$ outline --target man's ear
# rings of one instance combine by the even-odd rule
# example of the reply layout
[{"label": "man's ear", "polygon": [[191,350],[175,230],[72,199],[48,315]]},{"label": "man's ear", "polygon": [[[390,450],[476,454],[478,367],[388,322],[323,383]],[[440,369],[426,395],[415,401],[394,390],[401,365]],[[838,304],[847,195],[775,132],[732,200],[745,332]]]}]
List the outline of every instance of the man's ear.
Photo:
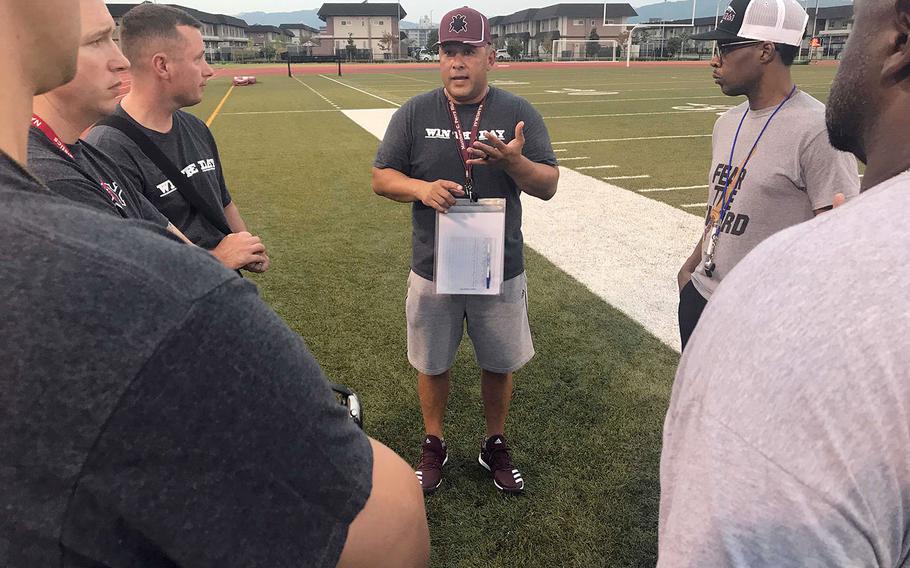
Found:
[{"label": "man's ear", "polygon": [[162,78],[169,78],[169,63],[168,56],[162,52],[157,52],[152,57],[152,68],[155,74]]},{"label": "man's ear", "polygon": [[894,9],[893,18],[894,31],[887,47],[889,51],[884,60],[881,73],[883,80],[890,84],[895,84],[910,78],[910,0],[896,0]]},{"label": "man's ear", "polygon": [[770,42],[764,42],[762,45],[762,49],[761,53],[760,58],[761,63],[766,64],[771,63],[774,59],[780,55],[776,52],[775,44]]},{"label": "man's ear", "polygon": [[488,63],[489,67],[493,67],[496,62],[496,52],[495,48],[491,45],[487,47],[487,55]]}]

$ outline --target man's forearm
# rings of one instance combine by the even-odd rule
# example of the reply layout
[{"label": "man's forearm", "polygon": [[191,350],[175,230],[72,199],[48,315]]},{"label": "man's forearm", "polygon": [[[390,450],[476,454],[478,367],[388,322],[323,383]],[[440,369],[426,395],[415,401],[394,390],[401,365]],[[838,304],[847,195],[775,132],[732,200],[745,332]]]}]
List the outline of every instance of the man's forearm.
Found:
[{"label": "man's forearm", "polygon": [[224,208],[225,216],[229,227],[233,233],[244,232],[248,230],[235,204],[232,202]]},{"label": "man's forearm", "polygon": [[547,201],[555,195],[559,177],[559,169],[555,166],[533,162],[526,157],[522,155],[514,164],[505,168],[506,173],[512,178],[523,192]]},{"label": "man's forearm", "polygon": [[374,167],[372,171],[372,189],[378,195],[403,203],[418,201],[420,188],[428,182],[408,177],[403,173],[391,168],[378,168]]},{"label": "man's forearm", "polygon": [[698,242],[693,252],[686,260],[681,270],[690,274],[695,271],[702,257],[702,254],[704,235]]}]

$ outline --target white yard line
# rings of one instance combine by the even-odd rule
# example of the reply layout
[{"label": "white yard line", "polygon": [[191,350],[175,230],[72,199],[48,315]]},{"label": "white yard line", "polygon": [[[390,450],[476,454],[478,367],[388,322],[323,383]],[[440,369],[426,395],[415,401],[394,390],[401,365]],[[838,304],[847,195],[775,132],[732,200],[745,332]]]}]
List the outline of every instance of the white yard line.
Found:
[{"label": "white yard line", "polygon": [[584,156],[580,157],[578,157],[560,158],[561,163],[562,162],[567,161],[581,160],[585,160],[590,159],[590,157]]},{"label": "white yard line", "polygon": [[664,192],[675,191],[679,190],[700,189],[707,189],[708,185],[694,185],[690,186],[683,186],[660,188],[651,188],[635,190],[639,193]]},{"label": "white yard line", "polygon": [[611,169],[618,168],[618,165],[599,165],[597,166],[584,166],[575,168],[573,169],[580,170],[604,169]]},{"label": "white yard line", "polygon": [[222,116],[229,115],[259,115],[282,114],[320,113],[337,112],[341,110],[336,107],[336,109],[326,109],[304,110],[291,110],[269,111],[259,111],[237,112],[221,113]]},{"label": "white yard line", "polygon": [[405,79],[417,82],[434,84],[435,85],[439,83],[439,81],[433,81],[415,78],[404,75],[397,74],[391,73],[385,73],[385,75],[402,78]]},{"label": "white yard line", "polygon": [[[649,332],[674,349],[679,350],[677,319],[678,295],[676,276],[679,268],[691,252],[691,247],[703,230],[701,217],[561,166],[559,187],[555,197],[547,202],[531,198],[522,200],[524,242],[606,302],[638,322]],[[368,109],[343,112],[381,140],[386,125],[379,126],[384,113],[386,124],[394,109]]]},{"label": "white yard line", "polygon": [[327,102],[336,109],[340,109],[341,108],[332,101],[298,78],[296,77],[292,77],[299,83],[304,86]]},{"label": "white yard line", "polygon": [[551,143],[555,145],[593,143],[618,142],[635,141],[660,140],[678,139],[701,138],[710,138],[713,134],[707,134],[675,135],[660,136],[638,137],[599,139],[580,140],[566,141],[555,141]]},{"label": "white yard line", "polygon": [[644,174],[642,175],[630,175],[620,176],[602,177],[603,180],[608,181],[620,180],[641,179],[647,179],[651,177],[650,175]]},{"label": "white yard line", "polygon": [[393,105],[396,107],[400,107],[400,104],[389,100],[374,94],[342,82],[321,74],[319,76],[325,79],[336,83],[367,95],[382,101]]},{"label": "white yard line", "polygon": [[565,152],[568,150],[564,148],[560,148],[562,149],[555,149],[552,151],[557,152]]},{"label": "white yard line", "polygon": [[598,114],[580,115],[546,116],[541,117],[547,120],[562,119],[576,119],[599,118],[626,117],[665,115],[703,113],[716,113],[722,110],[711,107],[706,109],[696,109],[681,111],[661,111],[647,112],[625,113]]},{"label": "white yard line", "polygon": [[[586,103],[617,102],[641,102],[645,101],[682,100],[690,100],[711,99],[715,98],[720,99],[730,99],[725,95],[694,95],[688,94],[679,96],[665,97],[628,98],[595,99],[582,101]],[[533,102],[532,106],[563,104],[577,104],[580,102],[577,99],[573,100],[549,101]]]},{"label": "white yard line", "polygon": [[694,203],[690,204],[685,204],[681,205],[681,207],[686,208],[702,208],[706,207],[706,203]]}]

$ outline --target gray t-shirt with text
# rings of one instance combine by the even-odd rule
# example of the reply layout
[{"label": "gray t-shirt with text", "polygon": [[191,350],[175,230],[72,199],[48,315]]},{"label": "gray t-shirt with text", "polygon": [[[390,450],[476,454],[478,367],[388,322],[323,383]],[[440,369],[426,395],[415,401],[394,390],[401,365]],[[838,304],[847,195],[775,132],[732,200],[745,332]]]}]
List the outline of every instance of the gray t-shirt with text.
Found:
[{"label": "gray t-shirt with text", "polygon": [[[735,186],[730,188],[732,201],[723,221],[715,255],[716,268],[710,278],[704,272],[704,255],[692,278],[693,285],[703,297],[709,298],[728,272],[759,243],[780,230],[813,218],[815,210],[830,206],[836,193],[844,193],[848,198],[859,193],[859,183],[856,162],[852,155],[837,151],[829,143],[826,130],[824,105],[806,93],[798,90],[772,120]],[[712,168],[709,172],[708,211],[720,202],[726,184],[735,178],[738,170],[776,107],[748,112],[737,139],[737,128],[748,107],[747,101],[725,113],[715,123],[712,140]],[[730,152],[735,138],[737,143],[730,168]]]},{"label": "gray t-shirt with text", "polygon": [[[391,168],[413,178],[431,182],[440,179],[465,184],[465,172],[456,141],[451,136],[453,128],[444,90],[440,88],[410,99],[393,116],[374,162],[376,168]],[[525,99],[491,86],[479,126],[481,142],[487,141],[485,132],[492,132],[506,144],[513,140],[516,124],[525,121],[523,155],[534,162],[556,165],[556,160],[545,124],[539,113]],[[504,279],[511,279],[524,271],[520,192],[516,184],[502,169],[492,166],[475,166],[473,170],[474,188],[481,198],[506,198],[506,222]],[[433,280],[434,270],[435,232],[436,211],[418,201],[412,207],[412,270],[423,278]],[[469,137],[478,104],[456,105],[465,140]]]},{"label": "gray t-shirt with text", "polygon": [[910,330],[910,226],[898,212],[910,210],[910,172],[878,185],[835,210],[767,239],[734,268],[711,299],[682,357],[665,423],[660,479],[659,566],[668,568],[757,567],[898,567],[910,565],[910,356],[906,345]]}]

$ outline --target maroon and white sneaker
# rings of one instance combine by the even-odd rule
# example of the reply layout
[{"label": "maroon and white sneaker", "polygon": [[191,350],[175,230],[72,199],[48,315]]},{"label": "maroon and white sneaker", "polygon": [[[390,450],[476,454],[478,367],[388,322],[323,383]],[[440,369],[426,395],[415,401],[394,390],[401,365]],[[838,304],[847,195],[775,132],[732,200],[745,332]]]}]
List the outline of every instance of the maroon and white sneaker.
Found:
[{"label": "maroon and white sneaker", "polygon": [[522,475],[512,463],[505,438],[501,435],[494,435],[486,440],[481,449],[478,460],[480,465],[490,471],[493,478],[494,485],[500,490],[507,493],[518,493],[524,490],[524,483]]},{"label": "maroon and white sneaker", "polygon": [[415,473],[425,495],[433,493],[442,484],[442,467],[448,462],[447,448],[445,442],[433,435],[427,435],[422,445],[422,449],[420,461]]}]

